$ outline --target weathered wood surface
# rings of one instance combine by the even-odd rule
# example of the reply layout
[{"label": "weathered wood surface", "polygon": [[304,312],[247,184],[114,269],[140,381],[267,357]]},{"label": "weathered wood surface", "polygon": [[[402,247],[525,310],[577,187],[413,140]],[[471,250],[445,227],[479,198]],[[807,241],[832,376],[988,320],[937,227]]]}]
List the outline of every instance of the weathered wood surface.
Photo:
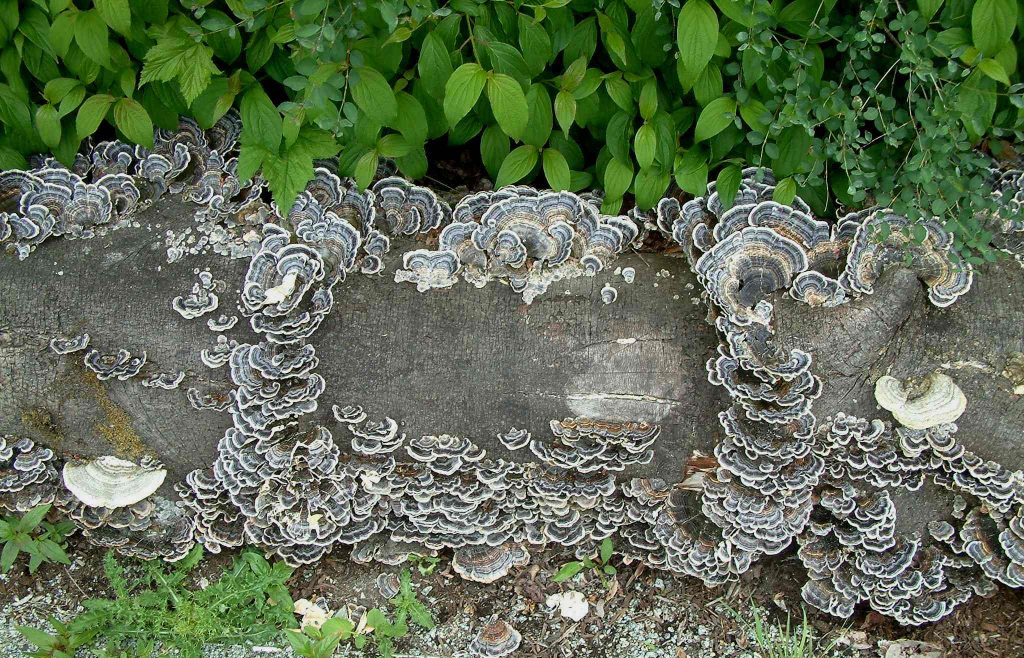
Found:
[{"label": "weathered wood surface", "polygon": [[[627,284],[612,272],[560,283],[528,306],[504,284],[492,283],[480,290],[463,283],[453,289],[418,293],[414,286],[392,281],[404,245],[395,244],[383,276],[353,275],[335,289],[336,307],[313,338],[327,386],[318,414],[331,428],[330,404],[361,404],[373,418],[391,416],[411,435],[447,433],[469,436],[496,455],[507,454],[495,435],[512,427],[526,427],[537,436],[549,436],[548,420],[577,415],[658,422],[664,427],[650,471],[675,481],[685,460],[695,448],[709,452],[721,432],[715,415],[729,403],[724,393],[707,383],[704,362],[714,354],[718,339],[703,319],[696,283],[682,259],[647,254],[625,257],[616,264],[636,268],[636,282]],[[237,291],[249,261],[209,255],[166,264],[163,231],[189,226],[191,207],[161,202],[160,208],[139,215],[139,228],[124,228],[92,240],[52,240],[22,263],[5,258],[0,265],[0,432],[26,433],[53,443],[38,427],[38,410],[49,412],[66,454],[102,454],[132,446],[131,432],[170,467],[172,481],[214,460],[216,443],[230,423],[229,414],[192,409],[186,398],[187,386],[229,386],[227,368],[209,369],[200,362],[200,350],[215,344],[204,318],[186,321],[170,308],[173,297],[188,292],[197,268],[208,269],[228,286],[215,313],[236,313]],[[84,352],[61,356],[48,350],[48,339],[57,334],[73,335],[85,331],[91,335],[90,346],[109,354],[120,348],[148,351],[147,371],[186,371],[186,379],[176,391],[141,387],[141,378],[98,384],[80,365]],[[240,341],[255,340],[243,318],[227,335]],[[599,290],[608,281],[620,291],[616,303],[602,304]],[[118,408],[126,413],[131,427],[104,431],[116,418]]]},{"label": "weathered wood surface", "polygon": [[[636,268],[636,282],[627,284],[612,272],[557,284],[528,307],[507,287],[494,282],[479,290],[463,283],[450,290],[424,293],[391,280],[401,252],[413,245],[396,243],[383,278],[355,275],[336,289],[336,308],[313,339],[327,385],[318,417],[329,423],[330,404],[362,404],[372,417],[392,416],[409,435],[448,433],[469,436],[498,457],[507,454],[494,435],[516,425],[546,437],[548,420],[573,415],[653,421],[664,426],[654,462],[638,471],[675,480],[693,449],[709,452],[721,435],[716,414],[729,404],[724,392],[708,384],[704,364],[719,342],[696,302],[700,290],[682,258],[646,253],[621,257],[616,265]],[[190,226],[193,208],[170,200],[139,216],[137,225],[91,240],[51,240],[24,262],[0,259],[0,432],[27,434],[52,444],[67,455],[99,454],[140,449],[155,453],[171,468],[171,483],[193,468],[208,466],[230,417],[225,413],[193,410],[186,398],[187,386],[228,386],[227,371],[203,366],[198,353],[216,342],[204,319],[186,321],[170,308],[173,296],[186,293],[202,268],[227,284],[217,313],[233,313],[247,261],[207,254],[167,265],[163,231]],[[873,403],[873,382],[885,372],[902,377],[944,367],[962,387],[970,400],[958,436],[971,450],[1016,469],[1024,466],[1024,405],[1001,373],[1009,353],[1024,350],[1024,270],[1011,260],[986,270],[968,295],[946,310],[928,306],[922,285],[908,272],[890,272],[876,287],[876,294],[835,309],[812,309],[780,295],[776,302],[778,335],[785,345],[811,350],[825,391],[814,407],[820,421],[839,411],[888,419]],[[91,346],[109,354],[120,348],[149,353],[148,372],[185,370],[186,378],[179,390],[167,391],[141,387],[140,379],[100,384],[81,366],[82,353],[60,357],[46,347],[51,336],[91,334]],[[620,292],[615,304],[602,304],[599,290],[609,282]],[[255,340],[243,319],[227,335],[240,341]]]}]

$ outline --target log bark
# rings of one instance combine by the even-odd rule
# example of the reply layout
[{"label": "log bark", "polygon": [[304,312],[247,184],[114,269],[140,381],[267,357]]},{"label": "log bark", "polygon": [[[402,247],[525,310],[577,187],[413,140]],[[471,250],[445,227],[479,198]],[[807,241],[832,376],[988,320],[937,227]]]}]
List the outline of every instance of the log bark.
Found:
[{"label": "log bark", "polygon": [[[708,383],[704,363],[716,350],[719,341],[698,299],[700,288],[681,257],[639,252],[622,257],[614,265],[636,268],[636,280],[630,285],[612,271],[556,284],[530,306],[507,287],[494,282],[480,289],[461,283],[449,290],[422,293],[392,280],[401,252],[418,245],[395,242],[383,276],[353,275],[336,290],[336,307],[313,339],[327,385],[318,414],[330,426],[330,404],[361,404],[372,417],[394,417],[410,435],[448,433],[468,436],[497,457],[508,454],[494,436],[516,425],[546,437],[548,420],[574,415],[660,423],[664,427],[653,463],[636,472],[677,481],[693,449],[709,453],[722,434],[716,414],[729,405],[725,392]],[[90,240],[50,240],[22,263],[6,256],[0,263],[0,432],[27,435],[54,446],[63,456],[153,453],[170,468],[169,484],[214,461],[216,444],[231,421],[227,413],[193,410],[186,398],[187,387],[229,389],[226,369],[209,369],[199,360],[200,351],[216,342],[204,319],[186,320],[171,309],[171,299],[188,291],[200,268],[225,284],[217,312],[237,315],[237,290],[249,261],[208,254],[167,264],[163,233],[190,227],[193,207],[169,199],[139,215],[133,225]],[[811,351],[825,391],[814,406],[819,422],[840,411],[868,417],[889,418],[873,403],[872,384],[882,373],[902,377],[944,368],[960,384],[970,400],[957,437],[972,451],[1016,469],[1024,465],[1024,405],[1001,372],[1012,353],[1023,351],[1024,269],[1007,260],[980,273],[971,292],[947,310],[930,307],[921,284],[907,271],[888,272],[871,295],[834,309],[813,309],[779,294],[775,327],[782,344]],[[145,372],[185,371],[185,380],[176,391],[144,388],[140,378],[100,383],[82,365],[83,352],[60,356],[47,349],[51,337],[89,332],[92,346],[107,354],[123,348],[149,355]],[[227,335],[238,341],[255,341],[243,318]],[[607,282],[619,291],[616,302],[604,305],[599,291]]]}]

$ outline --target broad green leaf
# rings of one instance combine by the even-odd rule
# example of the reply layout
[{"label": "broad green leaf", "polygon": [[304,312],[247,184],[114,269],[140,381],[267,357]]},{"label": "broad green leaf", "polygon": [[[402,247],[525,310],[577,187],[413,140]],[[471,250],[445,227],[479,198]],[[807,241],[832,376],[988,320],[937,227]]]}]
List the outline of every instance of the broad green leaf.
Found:
[{"label": "broad green leaf", "polygon": [[18,524],[19,528],[24,531],[29,531],[37,528],[51,508],[50,504],[42,504],[34,507],[23,515]]},{"label": "broad green leaf", "polygon": [[671,178],[667,171],[654,167],[639,169],[634,184],[634,190],[637,206],[643,210],[652,208],[659,202],[668,188]]},{"label": "broad green leaf", "polygon": [[552,578],[552,581],[557,583],[566,581],[582,571],[583,567],[583,562],[575,561],[565,563]]},{"label": "broad green leaf", "polygon": [[213,53],[212,49],[182,34],[169,34],[161,39],[147,51],[139,84],[145,84],[155,81],[166,81],[177,80],[186,104],[191,104],[205,89],[209,83],[212,75],[219,72],[213,61]]},{"label": "broad green leaf", "polygon": [[1006,71],[1000,62],[995,59],[990,59],[986,58],[981,61],[978,66],[983,73],[990,78],[1005,85],[1009,85],[1010,81]]},{"label": "broad green leaf", "polygon": [[81,11],[76,18],[74,28],[75,42],[89,59],[102,66],[108,66],[110,58],[109,47],[109,37],[107,25],[97,10]]},{"label": "broad green leaf", "polygon": [[480,148],[482,161],[490,176],[496,177],[503,161],[510,151],[509,137],[495,124],[491,124],[484,129],[480,141]]},{"label": "broad green leaf", "polygon": [[379,155],[389,158],[395,158],[407,155],[411,147],[402,135],[394,133],[383,136],[378,142],[376,150]]},{"label": "broad green leaf", "polygon": [[240,106],[240,110],[243,130],[243,136],[248,136],[252,141],[261,143],[272,153],[277,153],[282,139],[283,121],[279,112],[269,97],[260,86],[254,85],[243,95]]},{"label": "broad green leaf", "polygon": [[25,626],[17,626],[16,628],[21,635],[32,644],[41,649],[49,649],[55,647],[57,639],[56,637],[37,629]]},{"label": "broad green leaf", "polygon": [[787,177],[778,182],[773,192],[773,201],[785,205],[791,205],[796,195],[797,187],[795,180],[791,177]]},{"label": "broad green leaf", "polygon": [[656,78],[649,78],[644,84],[641,91],[639,102],[640,113],[643,119],[650,120],[658,110],[658,87]]},{"label": "broad green leaf", "polygon": [[52,149],[59,144],[61,136],[61,127],[60,116],[56,108],[50,104],[40,105],[35,114],[36,127],[40,137],[44,144]]},{"label": "broad green leaf", "polygon": [[777,176],[785,177],[803,169],[813,140],[803,127],[793,126],[783,130],[777,139],[779,153],[777,157],[773,159],[772,167],[774,172]]},{"label": "broad green leaf", "polygon": [[743,120],[750,128],[764,133],[768,127],[768,122],[771,118],[764,104],[756,99],[752,98],[739,107],[739,112]]},{"label": "broad green leaf", "polygon": [[632,116],[623,111],[612,116],[606,127],[605,140],[608,149],[613,157],[624,161],[629,159],[631,141],[630,137],[633,132]]},{"label": "broad green leaf", "polygon": [[555,117],[559,126],[564,134],[568,135],[570,129],[574,121],[577,109],[576,99],[571,92],[561,90],[556,94],[554,106]]},{"label": "broad green leaf", "polygon": [[40,540],[38,545],[42,555],[46,560],[61,564],[69,564],[70,561],[65,551],[57,544],[50,540]]},{"label": "broad green leaf", "polygon": [[263,174],[267,180],[274,200],[278,207],[290,209],[298,193],[304,189],[306,184],[313,176],[313,159],[299,149],[289,149],[283,156],[271,155],[264,161]]},{"label": "broad green leaf", "polygon": [[131,15],[128,0],[94,0],[94,5],[106,24],[116,31],[122,34],[126,34],[130,31],[131,25]]},{"label": "broad green leaf", "polygon": [[74,38],[76,20],[80,12],[65,11],[59,14],[54,20],[50,28],[49,40],[56,53],[61,57],[65,57]]},{"label": "broad green leaf", "polygon": [[691,75],[696,76],[710,60],[714,53],[718,38],[719,23],[715,10],[704,0],[687,0],[680,12],[678,20],[677,43],[679,50],[679,62]]},{"label": "broad green leaf", "polygon": [[695,129],[694,140],[698,142],[712,138],[726,128],[733,121],[736,110],[736,101],[729,97],[721,97],[707,104],[702,110],[698,118]]},{"label": "broad green leaf", "polygon": [[552,54],[552,46],[550,37],[542,25],[529,19],[523,14],[519,14],[518,24],[519,32],[519,44],[525,61],[532,76],[536,76],[544,71]]},{"label": "broad green leaf", "polygon": [[551,98],[548,91],[542,83],[534,83],[529,89],[526,95],[527,103],[529,110],[529,121],[526,129],[521,138],[521,142],[540,148],[547,143],[551,134],[553,122]]},{"label": "broad green leaf", "polygon": [[649,168],[654,163],[657,146],[657,137],[653,126],[645,122],[636,133],[634,140],[634,152],[638,163],[641,169]]},{"label": "broad green leaf", "polygon": [[977,0],[972,10],[971,17],[972,37],[974,45],[989,57],[995,56],[1009,41],[1016,26],[1018,9],[1016,0]]},{"label": "broad green leaf", "polygon": [[417,69],[421,79],[428,90],[435,98],[441,98],[445,92],[445,86],[453,71],[450,55],[440,36],[435,32],[431,32],[426,35],[420,48]]},{"label": "broad green leaf", "polygon": [[526,98],[520,85],[513,77],[499,73],[490,76],[486,84],[487,93],[492,112],[503,131],[514,139],[520,139],[527,126],[529,114]]},{"label": "broad green leaf", "polygon": [[148,147],[153,147],[153,124],[146,110],[139,102],[129,98],[122,98],[115,103],[114,108],[115,125],[131,142]]},{"label": "broad green leaf", "polygon": [[544,174],[549,186],[552,189],[558,191],[568,189],[571,183],[570,174],[570,170],[565,158],[558,150],[552,148],[548,148],[543,151],[542,157]]},{"label": "broad green leaf", "polygon": [[605,80],[605,88],[614,103],[621,109],[628,112],[633,110],[634,104],[632,93],[629,83],[628,83],[620,77],[610,77]]},{"label": "broad green leaf", "polygon": [[694,148],[676,157],[674,169],[674,177],[677,185],[683,190],[694,195],[700,195],[705,193],[705,189],[708,179],[708,164],[698,148]]},{"label": "broad green leaf", "polygon": [[917,0],[918,10],[925,19],[930,21],[944,2],[944,0]]},{"label": "broad green leaf", "polygon": [[614,548],[613,541],[609,538],[605,538],[600,545],[600,556],[602,563],[607,563],[612,556]]},{"label": "broad green leaf", "polygon": [[445,86],[445,92],[443,105],[445,115],[450,125],[454,126],[469,113],[479,98],[488,79],[487,73],[477,63],[467,63],[462,65],[452,73]]},{"label": "broad green leaf", "polygon": [[353,73],[356,77],[350,87],[353,99],[357,106],[365,113],[375,117],[382,123],[387,123],[394,120],[397,114],[397,103],[394,92],[385,77],[376,69],[366,66],[358,66],[353,68]]},{"label": "broad green leaf", "polygon": [[608,196],[616,199],[622,197],[629,188],[633,177],[633,168],[631,162],[622,162],[617,158],[613,158],[607,163],[604,174],[604,179],[605,191]]},{"label": "broad green leaf", "polygon": [[723,204],[726,209],[730,208],[733,204],[742,179],[742,172],[740,166],[736,165],[729,165],[721,170],[716,181],[716,190]]},{"label": "broad green leaf", "polygon": [[536,166],[538,158],[538,150],[533,145],[522,145],[511,151],[501,164],[494,188],[500,188],[517,182],[525,178]]},{"label": "broad green leaf", "polygon": [[84,138],[93,134],[105,117],[110,107],[116,99],[108,94],[97,94],[85,100],[79,109],[76,119],[76,131],[79,138]]},{"label": "broad green leaf", "polygon": [[243,139],[240,148],[236,173],[243,182],[248,182],[259,169],[265,158],[271,153],[261,142],[255,142]]},{"label": "broad green leaf", "polygon": [[14,540],[4,544],[3,550],[0,553],[0,573],[7,573],[13,565],[20,551]]},{"label": "broad green leaf", "polygon": [[428,124],[426,115],[422,106],[416,98],[401,90],[395,94],[398,109],[396,119],[389,125],[401,133],[410,144],[421,144],[427,141],[428,135]]}]

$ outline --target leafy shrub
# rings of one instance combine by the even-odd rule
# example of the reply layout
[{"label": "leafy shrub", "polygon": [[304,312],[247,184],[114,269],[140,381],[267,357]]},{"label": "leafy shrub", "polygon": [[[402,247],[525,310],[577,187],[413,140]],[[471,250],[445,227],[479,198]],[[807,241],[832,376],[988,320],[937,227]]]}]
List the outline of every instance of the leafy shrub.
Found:
[{"label": "leafy shrub", "polygon": [[34,574],[40,565],[47,562],[71,564],[65,551],[67,535],[73,530],[73,524],[67,521],[52,524],[44,520],[51,505],[39,505],[19,518],[0,517],[0,544],[3,548],[0,552],[0,572],[7,573],[13,566],[22,552],[29,556],[28,569],[30,574]]},{"label": "leafy shrub", "polygon": [[202,548],[197,546],[185,559],[171,565],[155,560],[133,564],[132,575],[108,553],[103,564],[114,593],[113,599],[90,599],[83,602],[84,612],[67,624],[54,623],[55,633],[20,626],[19,631],[39,649],[34,655],[59,658],[79,647],[96,647],[111,656],[151,656],[158,642],[163,651],[174,648],[185,658],[200,656],[204,644],[249,644],[267,641],[278,635],[281,629],[295,627],[292,602],[285,583],[293,571],[282,563],[271,564],[255,551],[244,551],[217,581],[196,589],[189,588],[187,580],[202,558]]},{"label": "leafy shrub", "polygon": [[367,185],[382,158],[391,158],[410,179],[426,175],[431,141],[478,149],[482,164],[499,185],[543,177],[553,189],[604,188],[606,212],[616,211],[630,192],[640,208],[650,208],[674,183],[694,195],[712,178],[727,200],[739,184],[742,165],[770,165],[781,179],[776,197],[784,202],[798,193],[822,213],[837,201],[850,205],[885,204],[910,217],[938,214],[957,235],[960,252],[974,261],[993,257],[977,213],[991,208],[984,192],[988,160],[978,149],[998,152],[1021,137],[1022,87],[1014,36],[1023,17],[1016,0],[864,0],[516,0],[379,0],[179,0],[0,0],[0,123],[0,166],[24,166],[24,154],[48,149],[67,162],[85,138],[107,123],[129,140],[148,144],[151,125],[173,128],[177,115],[190,115],[206,126],[237,105],[245,123],[238,171],[244,178],[261,169],[277,202],[286,206],[312,175],[313,159],[339,156],[340,171]]}]

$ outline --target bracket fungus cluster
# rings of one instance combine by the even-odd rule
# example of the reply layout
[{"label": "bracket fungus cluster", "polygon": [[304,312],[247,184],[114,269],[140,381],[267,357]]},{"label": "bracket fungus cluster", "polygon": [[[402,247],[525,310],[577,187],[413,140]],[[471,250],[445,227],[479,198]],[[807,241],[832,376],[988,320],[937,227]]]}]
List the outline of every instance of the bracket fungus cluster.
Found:
[{"label": "bracket fungus cluster", "polygon": [[[907,624],[938,620],[973,594],[990,591],[994,582],[1024,586],[1024,484],[1021,476],[965,450],[953,436],[967,400],[949,377],[937,374],[909,387],[887,377],[877,383],[878,401],[898,425],[840,414],[819,425],[812,409],[823,388],[808,352],[780,347],[773,324],[778,294],[827,309],[869,294],[882,271],[910,252],[910,267],[926,283],[932,304],[946,307],[969,289],[973,271],[950,256],[950,235],[937,222],[911,223],[880,208],[848,215],[833,223],[818,220],[804,201],[776,203],[771,172],[746,169],[734,203],[727,208],[714,186],[695,200],[662,199],[652,218],[601,215],[597,197],[514,186],[468,195],[451,208],[428,189],[388,176],[365,192],[321,166],[288,210],[267,202],[260,178],[243,183],[237,179],[238,116],[231,112],[207,132],[185,119],[176,132],[158,131],[152,150],[103,141],[68,169],[46,159],[34,171],[0,173],[0,241],[22,259],[50,236],[90,237],[169,193],[198,204],[199,242],[176,241],[169,250],[171,261],[203,248],[248,261],[235,315],[223,308],[231,286],[219,286],[208,272],[171,306],[184,319],[203,317],[218,340],[201,354],[202,363],[227,375],[231,388],[189,387],[185,395],[196,408],[226,410],[232,422],[218,442],[216,461],[176,484],[177,502],[158,496],[165,472],[159,464],[106,457],[65,465],[61,487],[55,453],[26,439],[0,436],[0,507],[18,512],[53,500],[93,541],[129,554],[179,560],[196,541],[212,552],[252,543],[294,565],[313,563],[338,546],[350,546],[352,560],[397,564],[411,555],[453,550],[453,570],[471,581],[491,582],[528,562],[532,552],[548,543],[571,547],[582,556],[613,535],[624,557],[719,584],[735,579],[758,560],[796,546],[810,577],[802,592],[809,604],[844,617],[862,602]],[[420,291],[450,287],[460,279],[479,287],[497,279],[529,303],[560,279],[597,274],[655,225],[680,245],[701,286],[720,340],[718,354],[707,361],[708,381],[728,394],[731,404],[717,416],[725,434],[711,456],[698,456],[679,483],[633,476],[632,467],[650,463],[662,429],[654,424],[577,418],[550,421],[550,437],[514,427],[497,438],[519,461],[493,457],[470,437],[442,433],[410,437],[393,418],[370,418],[361,407],[333,405],[328,428],[320,401],[329,385],[318,372],[315,336],[335,305],[335,290],[351,273],[380,274],[393,236],[416,236],[437,248],[406,251],[393,280],[414,283]],[[922,536],[899,536],[891,488],[919,489],[927,479],[964,497],[964,503]],[[85,353],[85,364],[101,379],[129,379],[143,371],[146,352]],[[514,650],[521,638],[508,624],[495,620],[484,626],[470,651],[497,657]],[[177,388],[185,374],[143,372],[144,387]],[[59,355],[87,349],[89,335],[50,341]],[[1023,175],[1002,181],[999,193],[1019,204]],[[231,337],[241,315],[256,337]],[[600,293],[604,301],[615,301],[610,284]]]},{"label": "bracket fungus cluster", "polygon": [[396,272],[395,281],[415,283],[420,291],[453,286],[458,277],[480,288],[492,279],[506,283],[529,304],[555,281],[583,275],[591,276],[602,270],[617,255],[638,239],[639,229],[629,217],[601,215],[597,206],[577,195],[567,192],[540,192],[531,188],[513,186],[490,192],[482,192],[464,197],[452,211],[452,221],[440,231],[438,250],[416,250],[405,255],[402,270]]}]

